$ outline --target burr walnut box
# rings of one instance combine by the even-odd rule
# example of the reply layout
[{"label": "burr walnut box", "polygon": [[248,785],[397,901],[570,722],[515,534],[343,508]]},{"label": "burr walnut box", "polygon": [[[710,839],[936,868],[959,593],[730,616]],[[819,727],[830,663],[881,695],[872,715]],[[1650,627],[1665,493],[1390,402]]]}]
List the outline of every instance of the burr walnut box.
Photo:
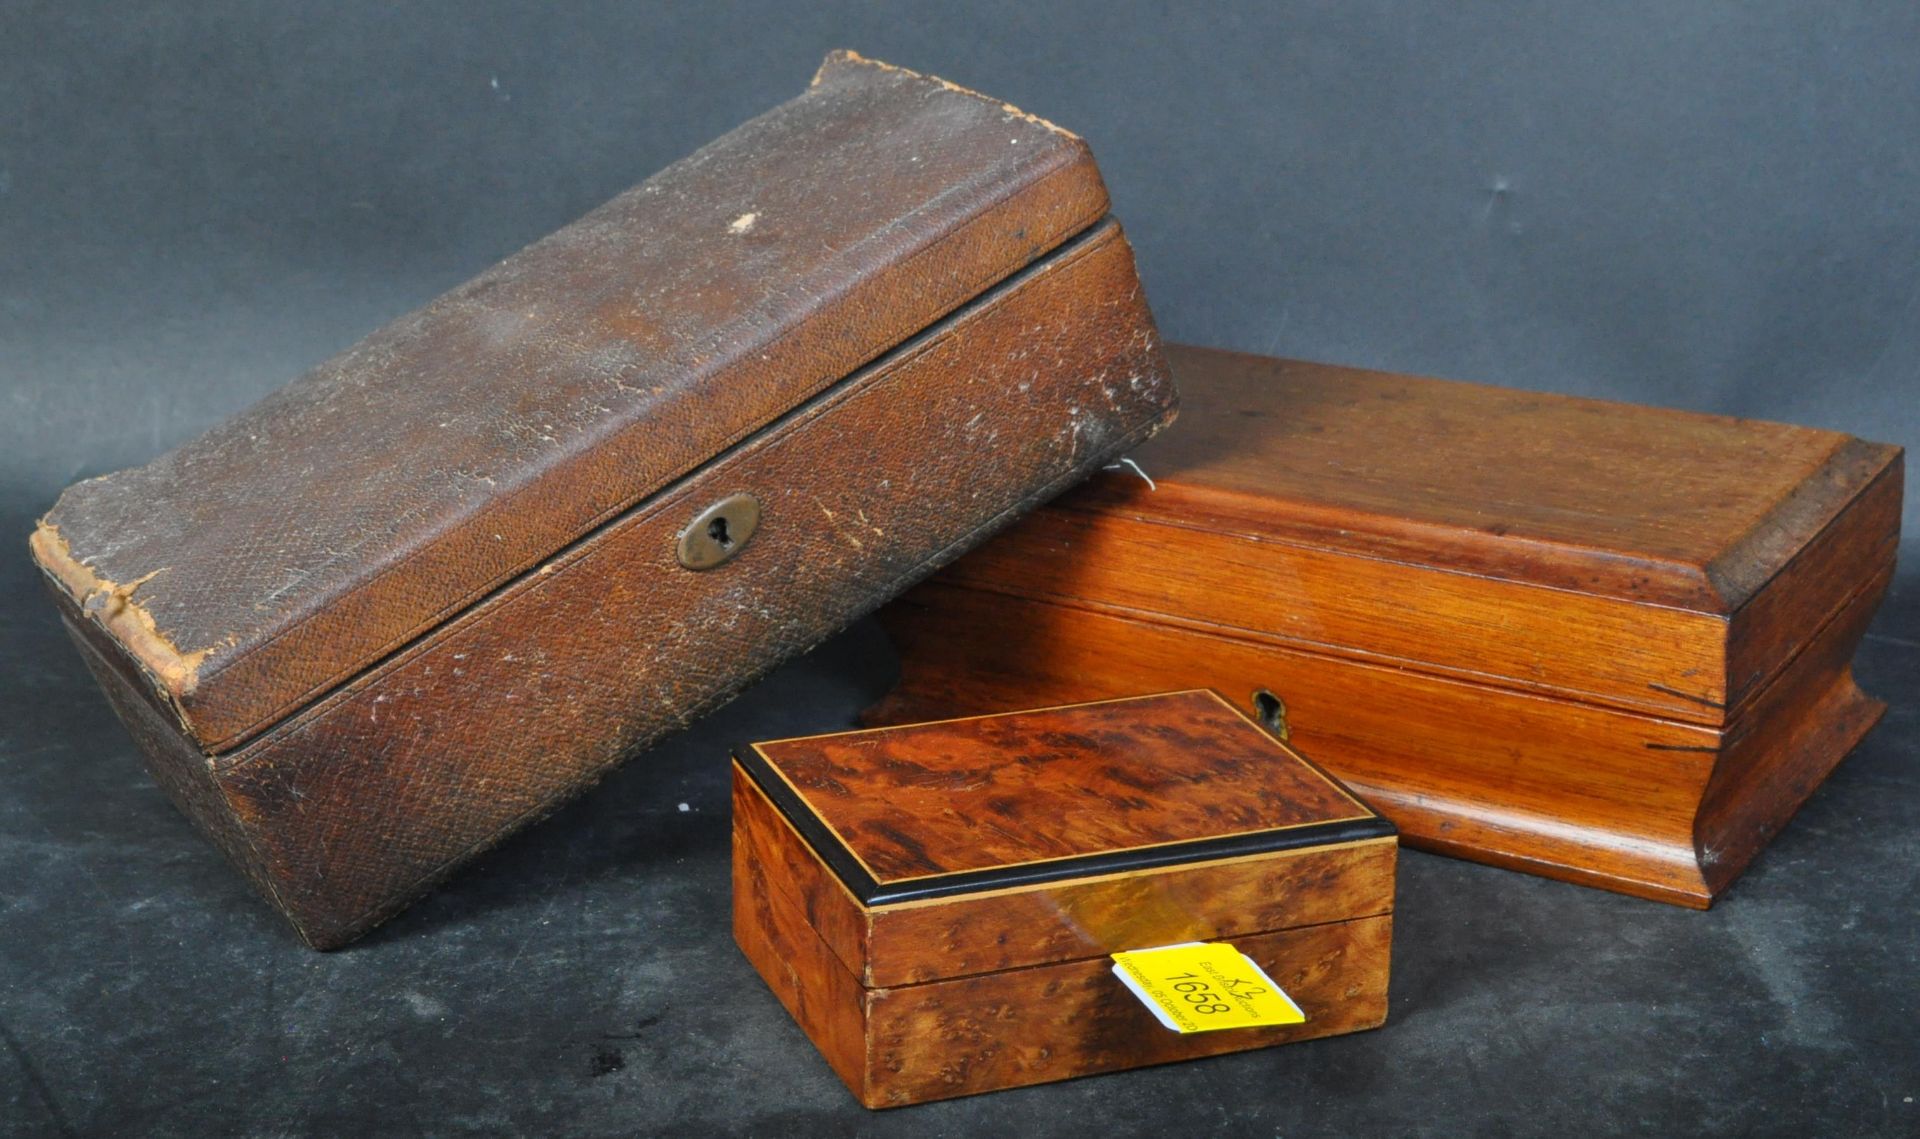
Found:
[{"label": "burr walnut box", "polygon": [[1133,454],[1151,484],[1129,469],[1100,474],[882,612],[903,656],[903,682],[868,718],[874,724],[1205,684],[1246,702],[1397,823],[1407,844],[1702,909],[1730,884],[1884,710],[1855,686],[1849,660],[1893,574],[1903,481],[1900,449],[1819,430],[1176,347],[1169,350],[1186,408],[1180,427]]},{"label": "burr walnut box", "polygon": [[811,646],[1157,429],[1174,411],[1171,384],[1128,248],[1086,144],[1045,120],[943,81],[836,52],[805,91],[327,362],[235,418],[149,464],[69,487],[32,536],[32,550],[79,648],[165,788],[314,946],[347,942],[491,844],[591,784],[615,763],[724,702],[772,665]]},{"label": "burr walnut box", "polygon": [[[1316,766],[1211,691],[1196,691],[779,741],[738,750],[734,770],[733,931],[747,957],[848,1086],[869,1108],[894,1106],[1373,1028],[1384,1022],[1397,845],[1391,825]],[[1114,972],[1111,954],[1213,939],[1232,944],[1290,996],[1304,1022],[1183,1033],[1166,1027]]]}]

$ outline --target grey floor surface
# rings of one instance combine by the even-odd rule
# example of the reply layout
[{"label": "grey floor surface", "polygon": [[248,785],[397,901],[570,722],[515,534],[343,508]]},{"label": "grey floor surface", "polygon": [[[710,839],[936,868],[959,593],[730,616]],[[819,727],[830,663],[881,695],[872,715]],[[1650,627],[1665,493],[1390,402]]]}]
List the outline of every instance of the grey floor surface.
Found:
[{"label": "grey floor surface", "polygon": [[890,649],[867,624],[769,678],[734,705],[636,763],[361,944],[327,956],[304,950],[158,793],[37,596],[10,598],[0,748],[0,1133],[330,1135],[369,1133],[863,1135],[1909,1135],[1920,1131],[1920,1043],[1915,1039],[1917,751],[1920,747],[1920,638],[1910,585],[1866,641],[1859,669],[1869,688],[1897,700],[1887,718],[1717,908],[1701,914],[1414,852],[1403,859],[1389,1025],[1351,1037],[871,1115],[856,1105],[733,947],[728,931],[727,745],[841,725],[888,683]]}]

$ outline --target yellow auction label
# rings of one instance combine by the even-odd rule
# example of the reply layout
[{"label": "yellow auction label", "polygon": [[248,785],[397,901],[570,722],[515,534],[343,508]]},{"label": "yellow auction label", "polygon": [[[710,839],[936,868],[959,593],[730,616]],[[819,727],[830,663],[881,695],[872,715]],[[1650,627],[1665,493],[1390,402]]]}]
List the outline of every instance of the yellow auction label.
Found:
[{"label": "yellow auction label", "polygon": [[1287,994],[1253,961],[1227,943],[1187,943],[1113,954],[1115,974],[1167,1028],[1180,1033],[1304,1023],[1307,1017]]}]

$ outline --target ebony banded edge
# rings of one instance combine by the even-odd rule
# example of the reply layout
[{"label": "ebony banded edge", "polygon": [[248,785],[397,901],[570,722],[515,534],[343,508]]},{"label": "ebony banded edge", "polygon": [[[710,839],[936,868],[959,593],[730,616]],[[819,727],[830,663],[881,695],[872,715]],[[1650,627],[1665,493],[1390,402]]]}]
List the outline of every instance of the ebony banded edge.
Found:
[{"label": "ebony banded edge", "polygon": [[753,746],[735,747],[734,761],[865,907],[959,896],[1110,874],[1149,871],[1167,867],[1397,836],[1395,824],[1379,815],[1239,833],[1131,849],[917,877],[883,884],[877,881],[823,821],[772,768],[764,756]]}]

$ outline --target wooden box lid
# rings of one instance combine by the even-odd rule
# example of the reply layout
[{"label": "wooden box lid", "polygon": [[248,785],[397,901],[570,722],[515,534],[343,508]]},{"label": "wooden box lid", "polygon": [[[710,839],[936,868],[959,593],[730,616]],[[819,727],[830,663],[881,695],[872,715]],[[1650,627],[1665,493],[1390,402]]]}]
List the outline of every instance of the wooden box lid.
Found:
[{"label": "wooden box lid", "polygon": [[1193,381],[1181,427],[1142,448],[1138,455],[1171,499],[1144,500],[1122,480],[1128,499],[1172,510],[1172,498],[1205,503],[1208,513],[1285,535],[1317,526],[1316,539],[1370,555],[1403,555],[1500,577],[1645,603],[1730,615],[1780,572],[1801,548],[1898,458],[1899,448],[1821,429],[1450,381],[1175,346],[1168,351],[1180,378]]},{"label": "wooden box lid", "polygon": [[1832,431],[1169,345],[1183,406],[1179,425],[1134,454],[1152,485],[1130,470],[1110,469],[948,571],[944,580],[1009,593],[1174,617],[1344,655],[1697,722],[1726,723],[1850,600],[1871,593],[1891,566],[1898,538],[1902,451]]},{"label": "wooden box lid", "polygon": [[[1208,689],[760,743],[736,752],[740,768],[838,883],[807,882],[808,867],[783,867],[823,935],[866,985],[896,984],[1089,957],[1124,949],[1288,928],[1391,912],[1393,826],[1334,779]],[[1288,857],[1322,850],[1339,856],[1311,864]]]}]

